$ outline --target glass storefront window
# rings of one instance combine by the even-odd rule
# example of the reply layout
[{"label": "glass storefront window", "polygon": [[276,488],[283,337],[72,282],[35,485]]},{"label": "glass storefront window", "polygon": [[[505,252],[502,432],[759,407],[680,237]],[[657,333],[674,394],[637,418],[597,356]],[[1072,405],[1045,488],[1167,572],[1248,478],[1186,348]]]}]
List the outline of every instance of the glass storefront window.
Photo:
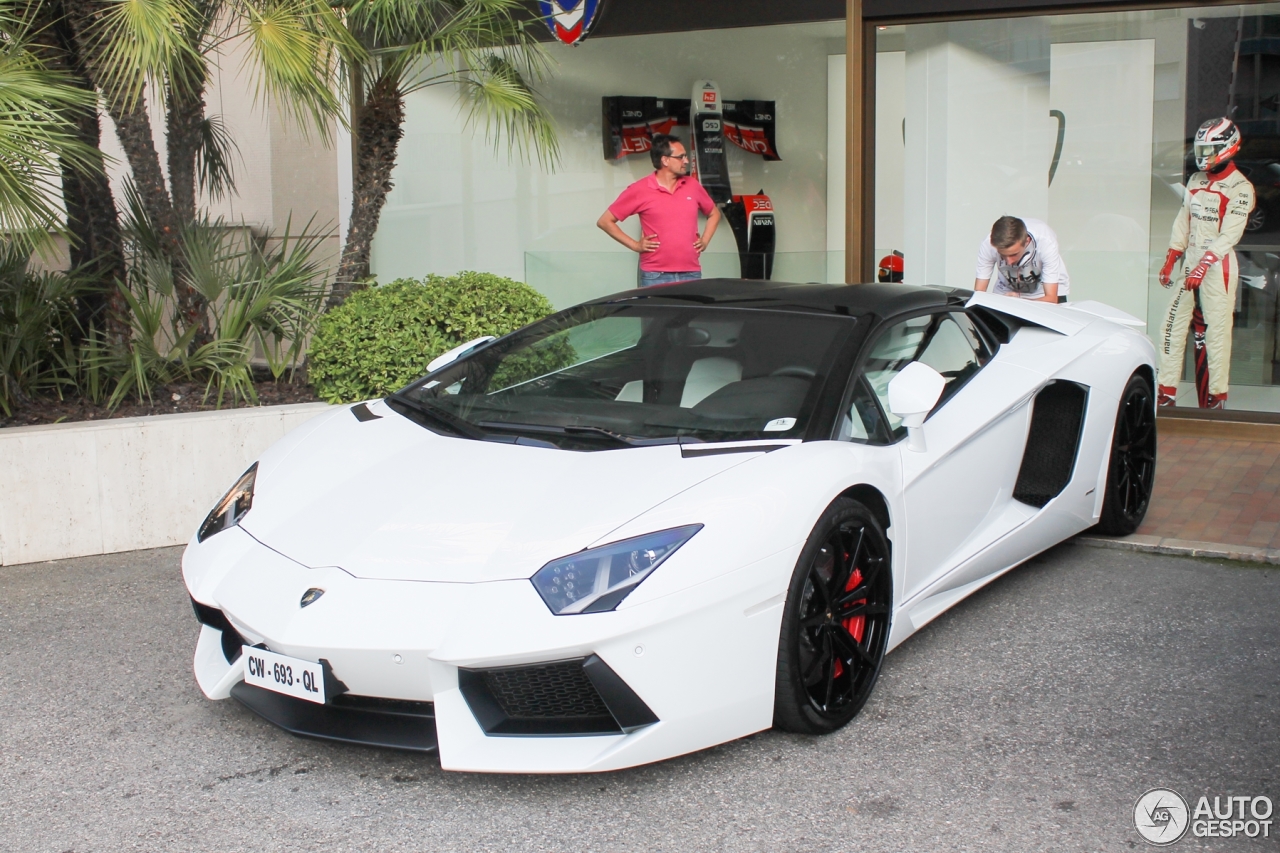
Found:
[{"label": "glass storefront window", "polygon": [[[1055,230],[1070,277],[1070,300],[1100,300],[1143,319],[1158,348],[1173,292],[1156,281],[1195,165],[1190,140],[1206,119],[1228,115],[1244,135],[1235,166],[1253,185],[1257,202],[1235,251],[1234,302],[1218,321],[1231,331],[1227,408],[1280,412],[1280,11],[1280,4],[1047,16],[884,27],[878,31],[876,66],[876,257],[903,250],[907,281],[973,287],[978,244],[1002,214],[1044,220]],[[1174,364],[1178,406],[1196,406],[1194,346],[1188,346],[1180,372]]]},{"label": "glass storefront window", "polygon": [[[572,48],[553,43],[547,46],[555,70],[538,89],[558,127],[563,158],[554,172],[509,158],[458,110],[456,93],[443,85],[414,92],[406,101],[405,133],[372,253],[372,268],[381,281],[477,268],[529,282],[560,308],[636,285],[637,257],[596,228],[596,220],[629,184],[653,172],[647,152],[609,161],[602,150],[602,96],[623,96],[690,99],[695,81],[714,79],[725,102],[759,100],[774,103],[778,160],[769,160],[731,144],[723,146],[733,194],[768,194],[777,217],[773,278],[780,280],[844,280],[844,21],[830,21],[588,39]],[[739,276],[740,264],[733,230],[724,222],[701,260],[706,275]],[[621,226],[635,238],[640,234],[634,216]],[[671,132],[687,140],[689,127],[681,124]],[[835,187],[835,209],[828,207],[829,187]]]}]

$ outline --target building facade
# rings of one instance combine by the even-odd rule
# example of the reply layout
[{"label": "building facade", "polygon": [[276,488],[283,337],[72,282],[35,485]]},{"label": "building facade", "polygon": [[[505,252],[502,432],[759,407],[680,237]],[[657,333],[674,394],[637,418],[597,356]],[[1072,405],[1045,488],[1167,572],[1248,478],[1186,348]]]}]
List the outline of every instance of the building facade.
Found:
[{"label": "building facade", "polygon": [[[774,217],[773,279],[805,281],[871,281],[879,258],[900,250],[908,282],[972,287],[977,246],[998,216],[1009,214],[1045,220],[1056,230],[1070,275],[1072,300],[1101,300],[1144,320],[1157,337],[1172,294],[1156,281],[1193,165],[1189,139],[1205,119],[1229,115],[1245,136],[1236,163],[1256,189],[1256,205],[1236,252],[1240,277],[1233,315],[1229,409],[1265,417],[1280,406],[1280,4],[1068,3],[1039,0],[805,0],[786,4],[602,0],[577,45],[548,44],[557,67],[540,90],[559,127],[563,156],[554,172],[511,159],[465,120],[454,93],[438,87],[411,95],[394,183],[374,246],[373,267],[381,280],[478,268],[524,279],[546,293],[558,307],[633,285],[637,258],[595,228],[596,218],[624,187],[651,171],[643,135],[669,128],[688,138],[688,106],[708,80],[717,86],[724,122],[723,193],[769,196]],[[733,228],[723,227],[704,257],[705,273],[737,276],[743,268]],[[1179,391],[1179,407],[1196,406],[1190,347]]]}]

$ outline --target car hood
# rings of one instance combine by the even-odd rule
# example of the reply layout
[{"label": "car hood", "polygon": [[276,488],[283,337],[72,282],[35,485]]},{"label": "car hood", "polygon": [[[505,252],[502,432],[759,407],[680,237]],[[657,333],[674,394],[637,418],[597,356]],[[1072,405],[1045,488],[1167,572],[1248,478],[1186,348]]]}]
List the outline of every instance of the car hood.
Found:
[{"label": "car hood", "polygon": [[379,404],[370,405],[381,419],[360,421],[347,412],[337,413],[297,442],[285,440],[261,459],[253,505],[240,526],[263,544],[310,568],[336,566],[359,578],[468,583],[529,577],[550,560],[585,549],[628,521],[694,485],[757,456],[740,453],[684,458],[678,445],[581,452],[455,438],[437,435]]}]

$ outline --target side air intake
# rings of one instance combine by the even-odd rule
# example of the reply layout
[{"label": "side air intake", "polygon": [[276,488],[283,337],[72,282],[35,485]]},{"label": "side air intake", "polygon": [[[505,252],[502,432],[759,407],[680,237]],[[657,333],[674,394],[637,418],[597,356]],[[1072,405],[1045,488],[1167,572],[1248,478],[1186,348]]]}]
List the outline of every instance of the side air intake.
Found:
[{"label": "side air intake", "polygon": [[1013,496],[1016,500],[1038,508],[1042,507],[1059,494],[1071,479],[1079,448],[1089,388],[1070,381],[1054,380],[1035,396],[1027,442]]}]

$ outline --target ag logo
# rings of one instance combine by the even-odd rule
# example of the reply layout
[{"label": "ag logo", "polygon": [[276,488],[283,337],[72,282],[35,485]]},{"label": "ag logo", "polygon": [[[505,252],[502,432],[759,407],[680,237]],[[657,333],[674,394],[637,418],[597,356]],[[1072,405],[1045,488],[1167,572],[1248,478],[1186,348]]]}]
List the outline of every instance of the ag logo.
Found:
[{"label": "ag logo", "polygon": [[1168,789],[1156,788],[1147,792],[1140,797],[1134,807],[1134,821],[1135,827],[1145,840],[1155,846],[1163,846],[1170,845],[1180,840],[1186,834],[1189,824],[1189,809],[1185,800],[1177,793]]},{"label": "ag logo", "polygon": [[598,13],[602,0],[539,0],[538,4],[541,16],[546,22],[554,37],[566,45],[575,45],[585,39]]}]

